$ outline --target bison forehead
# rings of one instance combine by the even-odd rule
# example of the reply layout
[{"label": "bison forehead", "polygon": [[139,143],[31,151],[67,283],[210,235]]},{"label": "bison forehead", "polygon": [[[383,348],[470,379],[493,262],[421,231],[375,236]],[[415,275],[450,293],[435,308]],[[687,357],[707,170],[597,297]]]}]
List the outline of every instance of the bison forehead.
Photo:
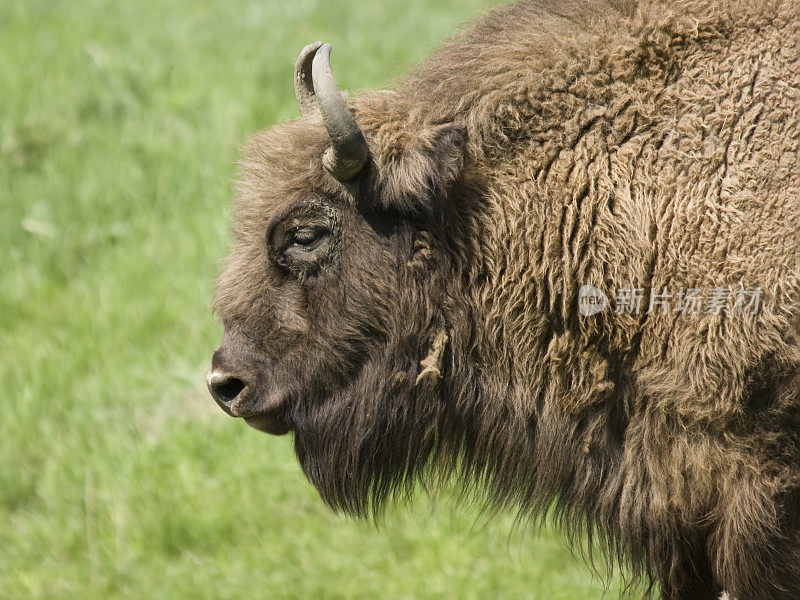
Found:
[{"label": "bison forehead", "polygon": [[243,156],[239,163],[237,187],[233,216],[235,222],[254,218],[262,221],[283,210],[292,202],[309,195],[334,197],[341,195],[344,187],[322,169],[321,156],[331,142],[317,113],[269,129],[252,136],[244,149]]}]

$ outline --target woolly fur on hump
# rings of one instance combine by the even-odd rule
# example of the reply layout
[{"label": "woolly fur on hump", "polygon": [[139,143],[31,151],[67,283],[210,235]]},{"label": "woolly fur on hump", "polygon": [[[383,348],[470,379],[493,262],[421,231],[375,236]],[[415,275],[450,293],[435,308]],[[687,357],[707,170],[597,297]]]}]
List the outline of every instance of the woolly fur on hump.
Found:
[{"label": "woolly fur on hump", "polygon": [[[467,126],[470,153],[465,168],[466,185],[481,188],[481,202],[464,202],[461,229],[475,236],[458,240],[458,264],[466,265],[472,331],[462,333],[463,353],[474,343],[486,366],[480,383],[465,366],[458,398],[485,397],[463,456],[496,499],[516,502],[524,512],[548,509],[552,501],[567,525],[608,533],[609,547],[662,579],[665,596],[708,566],[735,596],[751,598],[800,596],[800,540],[795,513],[800,483],[798,309],[800,216],[798,6],[792,1],[623,2],[523,2],[498,8],[444,46],[389,96],[366,101],[364,120],[376,128],[456,122]],[[706,288],[763,289],[765,301],[759,315],[604,314],[593,320],[578,320],[577,287],[587,282],[607,290],[642,287],[647,308],[650,289]]]}]

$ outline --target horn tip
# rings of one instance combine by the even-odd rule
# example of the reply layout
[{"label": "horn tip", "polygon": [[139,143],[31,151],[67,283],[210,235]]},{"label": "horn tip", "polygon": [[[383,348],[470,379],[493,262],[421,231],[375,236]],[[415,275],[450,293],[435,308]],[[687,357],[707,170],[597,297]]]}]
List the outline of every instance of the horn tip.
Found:
[{"label": "horn tip", "polygon": [[309,59],[324,43],[320,41],[318,41],[313,43],[306,45],[301,51],[295,64],[295,71],[296,73],[302,70],[305,64]]},{"label": "horn tip", "polygon": [[308,53],[316,50],[324,44],[325,43],[321,41],[317,41],[306,45],[301,52],[301,55],[306,54]]},{"label": "horn tip", "polygon": [[323,41],[318,41],[307,45],[303,48],[296,61],[294,71],[294,80],[295,94],[301,115],[304,115],[311,112],[315,109],[313,84],[311,80],[311,65],[314,57],[320,47],[324,45]]},{"label": "horn tip", "polygon": [[330,43],[321,43],[316,52],[314,58],[316,59],[317,56],[322,56],[328,59],[331,53],[332,47]]}]

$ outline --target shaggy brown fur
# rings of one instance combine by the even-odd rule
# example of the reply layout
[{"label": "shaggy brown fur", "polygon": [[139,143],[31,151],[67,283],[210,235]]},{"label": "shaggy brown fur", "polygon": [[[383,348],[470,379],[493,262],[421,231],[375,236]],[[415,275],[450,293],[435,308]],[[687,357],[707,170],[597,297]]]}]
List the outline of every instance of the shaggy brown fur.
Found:
[{"label": "shaggy brown fur", "polygon": [[[234,239],[218,284],[215,307],[225,326],[225,338],[214,359],[246,383],[234,414],[258,419],[268,412],[272,430],[292,429],[302,467],[328,504],[363,516],[414,484],[452,476],[496,506],[512,505],[531,517],[553,509],[571,533],[587,532],[639,574],[659,583],[664,599],[713,599],[723,588],[739,599],[800,599],[800,210],[798,8],[794,0],[712,0],[550,3],[541,0],[500,7],[446,45],[394,89],[350,100],[370,148],[370,161],[359,179],[343,185],[323,170],[320,158],[330,141],[318,115],[307,116],[255,136],[247,151],[234,216]],[[754,288],[764,290],[759,314],[646,312],[651,288]],[[579,316],[576,292],[585,283],[605,289],[644,288],[641,313]],[[310,255],[295,250],[290,232],[310,222],[327,236]]]}]

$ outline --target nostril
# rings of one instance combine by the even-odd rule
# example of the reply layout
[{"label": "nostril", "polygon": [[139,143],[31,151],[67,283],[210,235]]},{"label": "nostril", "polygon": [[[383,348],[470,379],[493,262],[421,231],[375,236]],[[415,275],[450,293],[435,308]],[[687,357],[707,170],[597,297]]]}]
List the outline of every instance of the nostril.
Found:
[{"label": "nostril", "polygon": [[214,395],[221,401],[227,404],[231,403],[245,387],[245,384],[239,379],[232,376],[221,377],[210,383],[210,387]]}]

